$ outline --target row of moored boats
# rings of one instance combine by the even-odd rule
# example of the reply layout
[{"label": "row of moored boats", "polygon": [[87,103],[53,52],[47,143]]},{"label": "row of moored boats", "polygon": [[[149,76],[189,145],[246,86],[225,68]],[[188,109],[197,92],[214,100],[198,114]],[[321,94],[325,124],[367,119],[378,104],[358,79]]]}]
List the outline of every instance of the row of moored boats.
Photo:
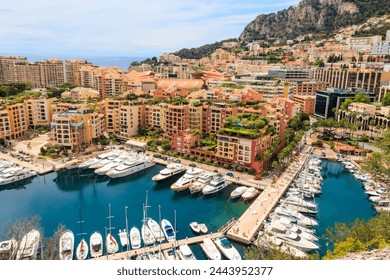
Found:
[{"label": "row of moored boats", "polygon": [[0,186],[15,183],[22,180],[30,178],[36,175],[36,172],[35,172],[28,168],[20,166],[17,164],[4,159],[0,159]]},{"label": "row of moored boats", "polygon": [[313,216],[317,213],[317,207],[314,197],[321,194],[322,179],[321,172],[321,161],[318,157],[314,156],[307,161],[302,171],[294,180],[287,191],[286,195],[280,202],[280,203],[270,215],[263,228],[259,233],[258,245],[270,248],[277,248],[285,252],[295,256],[305,258],[310,251],[319,249],[318,242],[315,229],[311,228],[319,224]]},{"label": "row of moored boats", "polygon": [[70,164],[66,165],[66,169],[71,170],[71,169],[88,170],[94,170],[95,174],[103,176],[107,176],[111,178],[118,178],[127,176],[138,172],[153,166],[156,164],[146,155],[142,153],[138,153],[130,151],[126,151],[117,149],[114,149],[110,151],[99,155],[95,157],[85,161],[81,163],[75,162],[71,162]]},{"label": "row of moored boats", "polygon": [[372,178],[368,173],[361,172],[356,166],[347,159],[339,158],[339,159],[346,169],[353,174],[353,175],[357,180],[361,181],[369,200],[374,203],[376,209],[378,209],[390,211],[390,194],[389,189],[384,187],[379,183]]}]

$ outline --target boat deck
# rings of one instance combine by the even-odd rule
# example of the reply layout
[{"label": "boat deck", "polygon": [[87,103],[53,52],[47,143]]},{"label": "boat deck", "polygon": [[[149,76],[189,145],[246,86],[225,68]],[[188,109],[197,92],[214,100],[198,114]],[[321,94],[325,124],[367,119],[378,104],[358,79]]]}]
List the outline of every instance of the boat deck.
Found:
[{"label": "boat deck", "polygon": [[269,214],[275,207],[278,203],[280,199],[285,193],[290,184],[301,170],[311,154],[309,147],[305,147],[296,161],[292,163],[280,177],[276,183],[269,186],[263,191],[243,214],[232,228],[228,230],[227,237],[235,241],[245,244],[249,244],[255,240],[257,234],[263,223],[267,218]]}]

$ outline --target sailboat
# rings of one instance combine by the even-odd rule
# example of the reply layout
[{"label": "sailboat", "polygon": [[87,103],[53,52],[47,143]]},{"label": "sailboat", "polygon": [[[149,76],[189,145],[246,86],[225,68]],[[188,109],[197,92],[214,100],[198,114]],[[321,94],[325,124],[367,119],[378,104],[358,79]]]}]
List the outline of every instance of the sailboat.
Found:
[{"label": "sailboat", "polygon": [[99,232],[95,232],[91,235],[90,240],[90,252],[92,257],[94,258],[102,256],[103,252],[103,240],[102,236]]},{"label": "sailboat", "polygon": [[[83,237],[77,247],[76,252],[76,256],[78,260],[83,260],[87,259],[87,258],[89,251],[88,245],[84,238]],[[80,233],[76,235],[80,235],[81,236],[87,234],[82,232],[82,223],[84,223],[84,221],[82,221],[81,214],[81,208],[80,211],[80,219],[78,222],[80,225]]]},{"label": "sailboat", "polygon": [[146,192],[146,201],[144,205],[143,206],[143,224],[141,230],[141,235],[145,246],[148,246],[153,244],[157,241],[156,240],[151,230],[147,224],[148,219],[147,214],[147,207],[151,207],[147,205],[148,197],[148,192]]},{"label": "sailboat", "polygon": [[109,215],[107,218],[109,221],[109,227],[107,228],[108,232],[106,238],[106,246],[107,254],[113,254],[117,252],[118,252],[119,248],[118,244],[116,240],[111,233],[111,229],[115,229],[111,224],[111,219],[115,216],[111,216],[111,204],[109,204]]}]

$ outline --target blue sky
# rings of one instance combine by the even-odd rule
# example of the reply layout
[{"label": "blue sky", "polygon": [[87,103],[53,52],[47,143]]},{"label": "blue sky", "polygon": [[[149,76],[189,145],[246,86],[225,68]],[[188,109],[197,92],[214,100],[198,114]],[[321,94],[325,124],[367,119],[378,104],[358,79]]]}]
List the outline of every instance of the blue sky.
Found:
[{"label": "blue sky", "polygon": [[0,55],[9,53],[36,54],[63,54],[129,56],[146,56],[159,55],[163,52],[171,52],[184,48],[197,47],[201,45],[225,39],[238,37],[245,26],[259,14],[275,12],[298,4],[299,0],[248,0],[244,1],[222,0],[109,0],[2,0],[0,8],[0,37],[2,41],[0,45]]}]

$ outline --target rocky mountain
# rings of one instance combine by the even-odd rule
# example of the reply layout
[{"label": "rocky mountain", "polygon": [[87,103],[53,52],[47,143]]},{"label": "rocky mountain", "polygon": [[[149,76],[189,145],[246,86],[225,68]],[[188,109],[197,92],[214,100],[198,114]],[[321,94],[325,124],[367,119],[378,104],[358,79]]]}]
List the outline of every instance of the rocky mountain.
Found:
[{"label": "rocky mountain", "polygon": [[339,28],[361,23],[374,16],[379,16],[390,13],[390,4],[389,0],[302,0],[296,7],[292,7],[275,13],[260,15],[246,26],[239,39],[243,41],[261,40],[273,38],[283,40],[296,38],[300,36],[309,34],[318,35],[329,35]]}]

